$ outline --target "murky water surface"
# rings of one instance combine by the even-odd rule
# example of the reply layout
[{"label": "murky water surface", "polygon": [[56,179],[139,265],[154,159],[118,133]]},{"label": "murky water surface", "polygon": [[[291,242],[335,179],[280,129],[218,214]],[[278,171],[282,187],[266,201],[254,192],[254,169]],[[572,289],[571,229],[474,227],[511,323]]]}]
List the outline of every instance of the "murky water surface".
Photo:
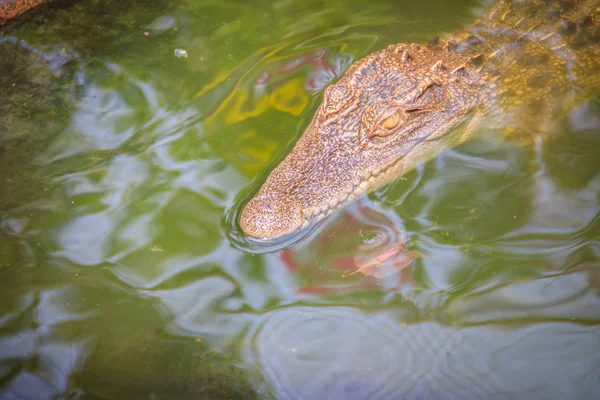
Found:
[{"label": "murky water surface", "polygon": [[403,178],[342,210],[297,244],[269,253],[238,245],[228,214],[242,197],[257,186],[311,118],[324,87],[338,77],[355,60],[392,42],[421,42],[472,23],[483,4],[441,0],[423,2],[338,0],[200,1],[87,1],[48,10],[3,31],[0,41],[0,393],[1,399],[216,398],[338,399],[457,398],[598,398],[600,387],[600,109],[594,100],[558,118],[561,128],[551,135],[521,136],[517,141],[499,132],[483,132],[464,145],[447,151]]}]

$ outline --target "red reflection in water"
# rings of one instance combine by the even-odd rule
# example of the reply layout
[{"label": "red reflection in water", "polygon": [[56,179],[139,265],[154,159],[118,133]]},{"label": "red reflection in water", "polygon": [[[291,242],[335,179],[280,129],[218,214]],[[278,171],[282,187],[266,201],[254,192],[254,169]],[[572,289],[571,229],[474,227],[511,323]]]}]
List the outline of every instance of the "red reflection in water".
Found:
[{"label": "red reflection in water", "polygon": [[335,66],[328,62],[327,57],[328,49],[319,49],[319,50],[306,54],[299,55],[288,61],[281,63],[277,67],[270,71],[265,71],[260,74],[256,81],[256,85],[265,85],[267,82],[275,77],[285,76],[307,65],[310,71],[306,81],[306,89],[313,92],[321,90],[334,78],[339,74]]},{"label": "red reflection in water", "polygon": [[363,204],[353,206],[346,210],[307,246],[301,249],[289,248],[280,252],[279,257],[290,273],[295,273],[301,287],[296,293],[305,294],[323,295],[355,291],[381,290],[379,280],[394,276],[396,280],[393,286],[388,285],[386,291],[396,291],[413,285],[412,268],[414,261],[422,256],[419,252],[408,250],[410,245],[399,228],[400,224],[394,216],[373,209]]}]

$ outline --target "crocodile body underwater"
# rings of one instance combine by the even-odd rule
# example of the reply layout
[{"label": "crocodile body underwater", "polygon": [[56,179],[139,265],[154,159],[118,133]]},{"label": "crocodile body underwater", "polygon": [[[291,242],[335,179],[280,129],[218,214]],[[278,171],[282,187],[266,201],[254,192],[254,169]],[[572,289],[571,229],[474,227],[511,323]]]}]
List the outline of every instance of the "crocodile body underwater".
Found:
[{"label": "crocodile body underwater", "polygon": [[433,40],[426,46],[415,44],[391,45],[354,63],[337,82],[325,89],[322,102],[312,120],[292,150],[270,174],[258,192],[243,208],[238,223],[247,236],[258,239],[271,239],[298,232],[366,193],[376,190],[448,148],[466,141],[481,126],[532,132],[551,132],[558,117],[600,92],[600,2],[584,0],[566,1],[516,0],[499,2],[483,18],[464,30],[447,37]]}]

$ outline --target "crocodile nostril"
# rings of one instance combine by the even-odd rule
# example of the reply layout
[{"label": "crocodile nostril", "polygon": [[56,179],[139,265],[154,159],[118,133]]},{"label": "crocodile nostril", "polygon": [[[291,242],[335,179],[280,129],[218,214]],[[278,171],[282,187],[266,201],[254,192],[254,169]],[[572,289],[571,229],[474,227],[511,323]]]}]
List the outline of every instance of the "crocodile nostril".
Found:
[{"label": "crocodile nostril", "polygon": [[258,239],[270,239],[292,233],[302,226],[303,220],[302,214],[300,206],[296,203],[285,202],[282,197],[269,195],[258,195],[249,201],[243,209],[239,221],[240,226],[246,235]]}]

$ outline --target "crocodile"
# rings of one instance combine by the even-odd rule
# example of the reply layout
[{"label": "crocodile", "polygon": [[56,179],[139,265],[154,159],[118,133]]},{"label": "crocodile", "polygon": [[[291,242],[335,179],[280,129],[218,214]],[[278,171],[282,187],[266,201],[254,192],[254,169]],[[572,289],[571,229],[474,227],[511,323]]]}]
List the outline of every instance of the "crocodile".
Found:
[{"label": "crocodile", "polygon": [[296,233],[319,221],[363,195],[382,187],[449,147],[465,142],[479,129],[503,129],[507,132],[544,133],[555,129],[560,116],[598,95],[600,84],[600,2],[587,0],[564,1],[515,0],[498,2],[480,19],[466,29],[424,44],[393,44],[353,63],[339,80],[325,89],[322,101],[312,120],[289,153],[271,172],[256,194],[243,206],[238,223],[246,235],[255,239],[273,239]]}]

